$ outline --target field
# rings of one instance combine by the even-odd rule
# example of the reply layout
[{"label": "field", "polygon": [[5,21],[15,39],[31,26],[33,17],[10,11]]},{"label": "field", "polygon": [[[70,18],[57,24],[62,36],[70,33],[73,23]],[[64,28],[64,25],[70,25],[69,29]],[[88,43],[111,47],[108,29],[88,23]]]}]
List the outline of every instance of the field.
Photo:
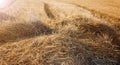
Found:
[{"label": "field", "polygon": [[3,9],[0,9],[0,65],[120,65],[120,11],[120,7],[119,5],[120,1],[118,0],[65,0],[35,0],[37,1],[31,0],[15,0],[12,4]]},{"label": "field", "polygon": [[[120,18],[120,12],[119,14],[120,8],[119,3],[120,5],[120,0],[69,0],[71,1],[67,0],[61,0],[61,1],[70,3],[76,5],[88,8],[88,9],[97,11],[97,12],[105,14],[113,17]],[[58,0],[58,1],[59,1],[60,0]]]}]

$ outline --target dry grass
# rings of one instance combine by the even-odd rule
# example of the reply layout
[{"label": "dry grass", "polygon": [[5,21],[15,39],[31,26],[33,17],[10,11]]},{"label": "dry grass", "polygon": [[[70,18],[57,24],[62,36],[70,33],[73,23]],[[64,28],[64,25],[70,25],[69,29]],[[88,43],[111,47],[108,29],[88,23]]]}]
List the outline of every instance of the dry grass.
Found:
[{"label": "dry grass", "polygon": [[94,19],[79,15],[77,17],[76,15],[74,16],[71,15],[70,17],[61,19],[55,19],[53,13],[49,7],[50,7],[46,2],[44,8],[44,9],[48,18],[46,21],[32,21],[16,20],[13,22],[5,22],[0,24],[0,44],[1,42],[0,49],[0,65],[120,65],[120,35],[120,25],[118,22],[110,23],[109,22],[105,23],[101,21],[98,21]]},{"label": "dry grass", "polygon": [[51,33],[52,30],[50,29],[41,22],[40,21],[32,22],[19,22],[21,21],[17,22],[18,21],[11,23],[12,22],[6,23],[2,23],[0,27],[0,42],[9,42],[10,41],[11,42],[17,40],[21,40],[22,39],[34,37],[40,35],[45,35]]},{"label": "dry grass", "polygon": [[[119,18],[120,19],[119,15],[120,16],[119,10],[120,12],[120,5],[119,7],[120,1],[120,0],[69,0],[71,1],[67,0],[61,0],[61,1],[69,3],[78,4],[76,5],[82,6],[91,10],[94,10],[95,13],[95,11],[99,12],[96,14],[97,16],[101,15],[101,17],[107,17],[107,18],[111,17],[112,19],[116,19],[116,22]],[[104,15],[106,16],[102,16],[101,14],[98,13],[102,13]],[[58,1],[59,1],[60,0],[58,0]],[[96,5],[96,6],[95,7],[95,5]],[[107,16],[108,15],[110,16]]]},{"label": "dry grass", "polygon": [[49,5],[45,3],[44,5],[44,9],[46,13],[49,18],[54,19],[55,17],[50,9],[50,6]]}]

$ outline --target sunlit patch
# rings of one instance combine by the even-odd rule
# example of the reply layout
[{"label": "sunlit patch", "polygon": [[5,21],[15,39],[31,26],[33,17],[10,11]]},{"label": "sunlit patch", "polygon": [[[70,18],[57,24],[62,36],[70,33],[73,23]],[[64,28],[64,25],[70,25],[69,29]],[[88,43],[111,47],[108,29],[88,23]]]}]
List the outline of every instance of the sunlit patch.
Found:
[{"label": "sunlit patch", "polygon": [[4,8],[10,5],[13,0],[0,0],[0,9]]},{"label": "sunlit patch", "polygon": [[3,8],[7,6],[7,0],[0,0],[0,8]]}]

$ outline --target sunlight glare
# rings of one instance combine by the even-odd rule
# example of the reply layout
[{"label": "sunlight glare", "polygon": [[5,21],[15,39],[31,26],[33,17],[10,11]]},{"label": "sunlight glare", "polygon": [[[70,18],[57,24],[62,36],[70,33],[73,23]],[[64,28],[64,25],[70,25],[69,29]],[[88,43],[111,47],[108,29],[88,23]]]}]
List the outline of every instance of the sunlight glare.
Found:
[{"label": "sunlight glare", "polygon": [[0,8],[3,8],[7,6],[9,2],[8,0],[0,0]]}]

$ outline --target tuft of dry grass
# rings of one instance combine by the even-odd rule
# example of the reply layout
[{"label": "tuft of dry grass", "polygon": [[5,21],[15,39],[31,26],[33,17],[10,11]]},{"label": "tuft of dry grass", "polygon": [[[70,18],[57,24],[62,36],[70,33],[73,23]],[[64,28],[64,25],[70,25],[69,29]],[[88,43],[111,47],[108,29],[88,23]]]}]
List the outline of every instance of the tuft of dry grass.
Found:
[{"label": "tuft of dry grass", "polygon": [[49,4],[47,3],[45,3],[44,8],[46,14],[47,14],[48,17],[49,18],[44,21],[29,21],[19,20],[15,20],[11,22],[5,22],[0,24],[0,65],[120,65],[120,35],[119,37],[120,32],[119,28],[120,24],[118,24],[118,22],[111,23],[107,21],[106,23],[101,20],[97,20],[91,17],[87,17],[80,15],[72,15],[72,14],[68,17],[60,19],[53,19],[55,15],[50,8]]},{"label": "tuft of dry grass", "polygon": [[44,9],[48,17],[49,18],[54,19],[55,17],[51,10],[50,11],[50,6],[46,3],[44,3]]},{"label": "tuft of dry grass", "polygon": [[23,22],[25,21],[21,22],[20,21],[18,22],[13,22],[5,23],[1,24],[0,29],[0,42],[11,42],[17,40],[22,40],[22,39],[34,37],[40,35],[46,35],[51,33],[52,31],[52,29],[51,29],[45,25],[43,23],[39,21],[31,22]]}]

